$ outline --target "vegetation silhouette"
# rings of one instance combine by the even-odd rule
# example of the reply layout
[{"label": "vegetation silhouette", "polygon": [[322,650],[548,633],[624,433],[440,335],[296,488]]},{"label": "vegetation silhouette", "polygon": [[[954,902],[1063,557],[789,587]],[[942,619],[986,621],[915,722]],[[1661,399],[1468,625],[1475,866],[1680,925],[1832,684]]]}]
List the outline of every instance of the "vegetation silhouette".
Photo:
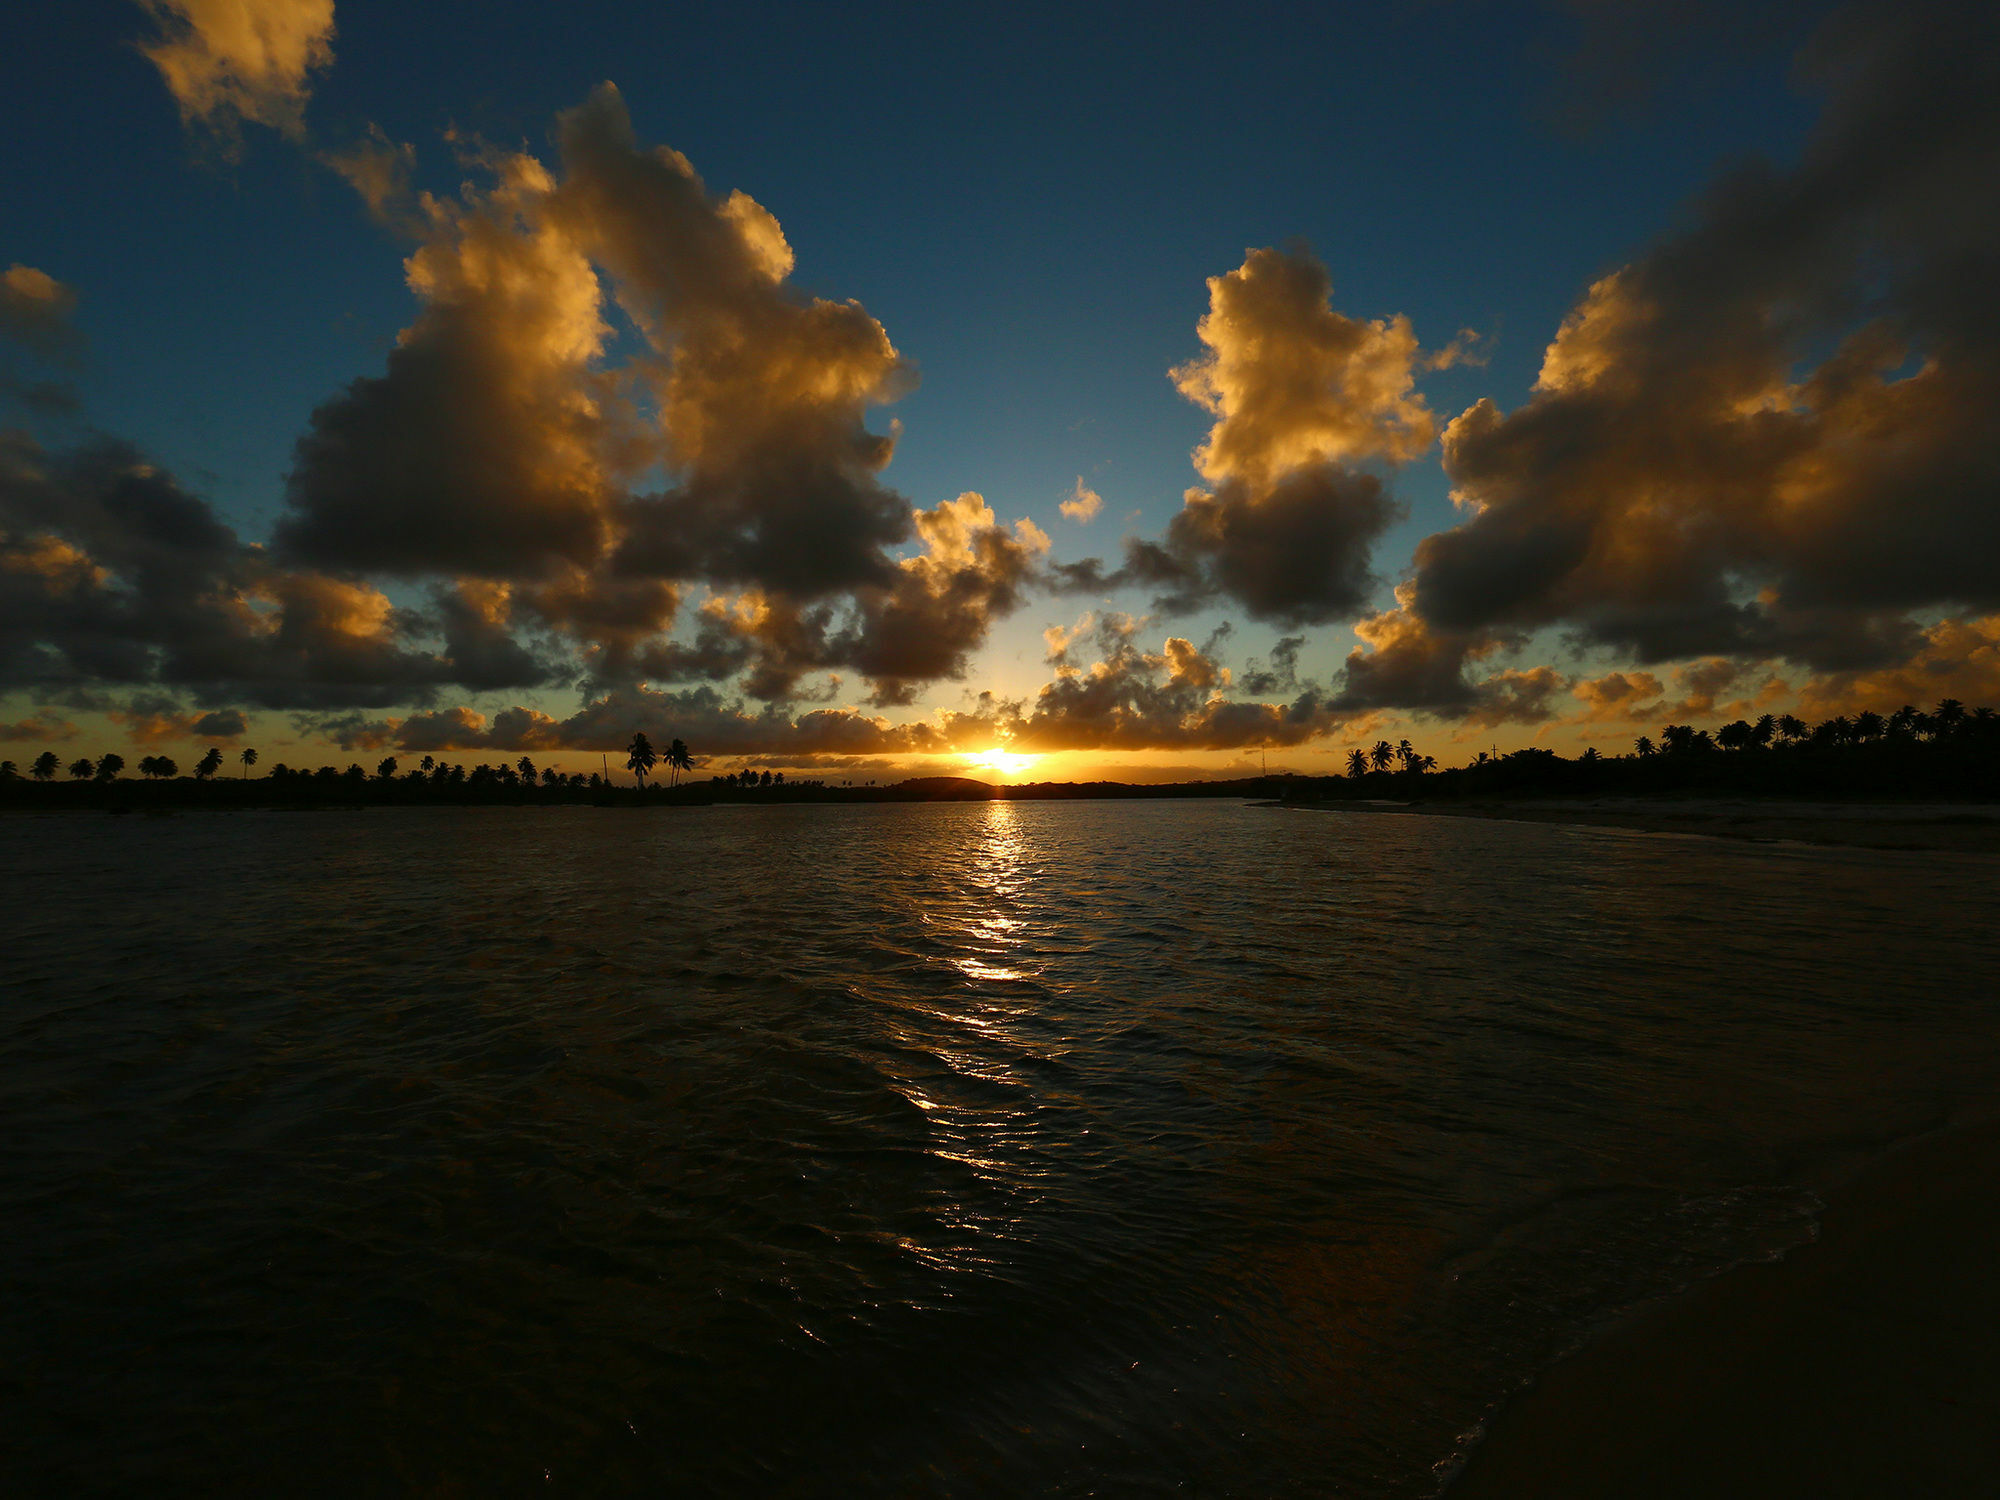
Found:
[{"label": "vegetation silhouette", "polygon": [[[992,784],[963,777],[920,777],[889,785],[835,785],[750,767],[695,780],[695,755],[677,736],[661,756],[644,733],[635,733],[626,754],[634,785],[614,785],[599,773],[566,773],[523,755],[512,765],[446,763],[428,754],[408,771],[391,755],[370,774],[359,764],[295,769],[280,762],[254,779],[255,750],[238,752],[243,774],[235,781],[214,776],[223,758],[212,748],[188,777],[164,754],[141,758],[142,784],[119,780],[126,761],[116,752],[70,762],[67,782],[56,781],[63,764],[52,750],[37,756],[24,776],[12,760],[0,764],[0,807],[24,809],[165,807],[345,807],[440,804],[652,806],[745,802],[853,802],[1194,797],[1257,797],[1303,802],[1373,799],[1400,801],[1600,796],[1671,799],[1691,796],[1886,801],[2000,801],[2000,713],[1947,698],[1927,713],[1907,704],[1890,714],[1864,712],[1809,725],[1791,715],[1732,721],[1711,729],[1676,723],[1636,737],[1628,754],[1608,755],[1591,746],[1572,759],[1536,746],[1505,754],[1480,752],[1470,764],[1442,769],[1408,739],[1348,749],[1342,775],[1310,776],[1285,772],[1245,778],[1139,785],[1111,782]],[[662,761],[675,773],[666,786],[648,778]]]},{"label": "vegetation silhouette", "polygon": [[628,749],[627,766],[642,787],[648,774],[652,771],[658,760],[656,752],[644,732],[636,733]]}]

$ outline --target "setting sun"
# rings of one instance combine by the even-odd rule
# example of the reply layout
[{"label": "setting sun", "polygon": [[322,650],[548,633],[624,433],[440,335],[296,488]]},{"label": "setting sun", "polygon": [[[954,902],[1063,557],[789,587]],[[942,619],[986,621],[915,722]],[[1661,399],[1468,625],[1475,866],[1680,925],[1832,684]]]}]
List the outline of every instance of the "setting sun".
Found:
[{"label": "setting sun", "polygon": [[998,772],[1007,777],[1018,777],[1032,767],[1040,757],[1034,755],[1014,753],[997,747],[988,751],[975,754],[970,757],[972,764]]}]

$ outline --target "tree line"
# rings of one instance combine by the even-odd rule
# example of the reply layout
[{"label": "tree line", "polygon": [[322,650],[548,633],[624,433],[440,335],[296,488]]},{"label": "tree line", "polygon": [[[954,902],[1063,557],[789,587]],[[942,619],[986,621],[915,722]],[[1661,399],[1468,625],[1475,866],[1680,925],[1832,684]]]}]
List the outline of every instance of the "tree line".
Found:
[{"label": "tree line", "polygon": [[1542,747],[1478,754],[1470,764],[1443,769],[1406,740],[1350,750],[1344,778],[1294,778],[1285,795],[1295,798],[1389,796],[1499,796],[1542,793],[1663,794],[1694,792],[1762,796],[1911,797],[1989,799],[2000,795],[2000,712],[1946,697],[1928,712],[1909,704],[1887,715],[1870,711],[1810,723],[1790,714],[1735,720],[1713,729],[1668,723],[1655,736],[1641,733],[1626,754],[1606,755],[1592,745],[1573,758]]}]

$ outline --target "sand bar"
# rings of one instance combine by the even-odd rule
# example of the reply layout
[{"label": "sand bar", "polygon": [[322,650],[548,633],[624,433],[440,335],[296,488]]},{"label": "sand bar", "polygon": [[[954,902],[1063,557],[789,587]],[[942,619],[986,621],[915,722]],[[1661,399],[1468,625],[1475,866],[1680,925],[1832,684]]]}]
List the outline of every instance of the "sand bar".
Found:
[{"label": "sand bar", "polygon": [[2000,1493],[2000,1217],[1993,1188],[2000,1182],[2000,1122],[1918,1139],[1827,1187],[1821,1238],[1775,1263],[1741,1267],[1616,1324],[1504,1406],[1446,1494],[1447,1500],[1685,1497],[1808,1497],[1965,1496]]},{"label": "sand bar", "polygon": [[1766,841],[1790,841],[1850,847],[2000,853],[2000,805],[1975,803],[1847,803],[1738,799],[1652,799],[1607,797],[1445,801],[1403,803],[1362,801],[1288,805],[1325,811],[1471,817],[1617,828],[1650,833],[1694,834]]}]

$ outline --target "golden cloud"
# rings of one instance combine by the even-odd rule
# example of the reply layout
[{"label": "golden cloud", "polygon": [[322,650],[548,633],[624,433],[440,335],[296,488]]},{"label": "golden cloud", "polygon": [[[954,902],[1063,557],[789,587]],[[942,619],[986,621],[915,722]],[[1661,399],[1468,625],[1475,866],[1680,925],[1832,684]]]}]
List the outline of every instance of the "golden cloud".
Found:
[{"label": "golden cloud", "polygon": [[184,123],[204,125],[228,140],[243,120],[259,123],[293,136],[303,134],[303,110],[309,96],[309,75],[332,62],[334,0],[138,0],[160,27],[160,37],[140,48],[158,69],[178,105]]}]

